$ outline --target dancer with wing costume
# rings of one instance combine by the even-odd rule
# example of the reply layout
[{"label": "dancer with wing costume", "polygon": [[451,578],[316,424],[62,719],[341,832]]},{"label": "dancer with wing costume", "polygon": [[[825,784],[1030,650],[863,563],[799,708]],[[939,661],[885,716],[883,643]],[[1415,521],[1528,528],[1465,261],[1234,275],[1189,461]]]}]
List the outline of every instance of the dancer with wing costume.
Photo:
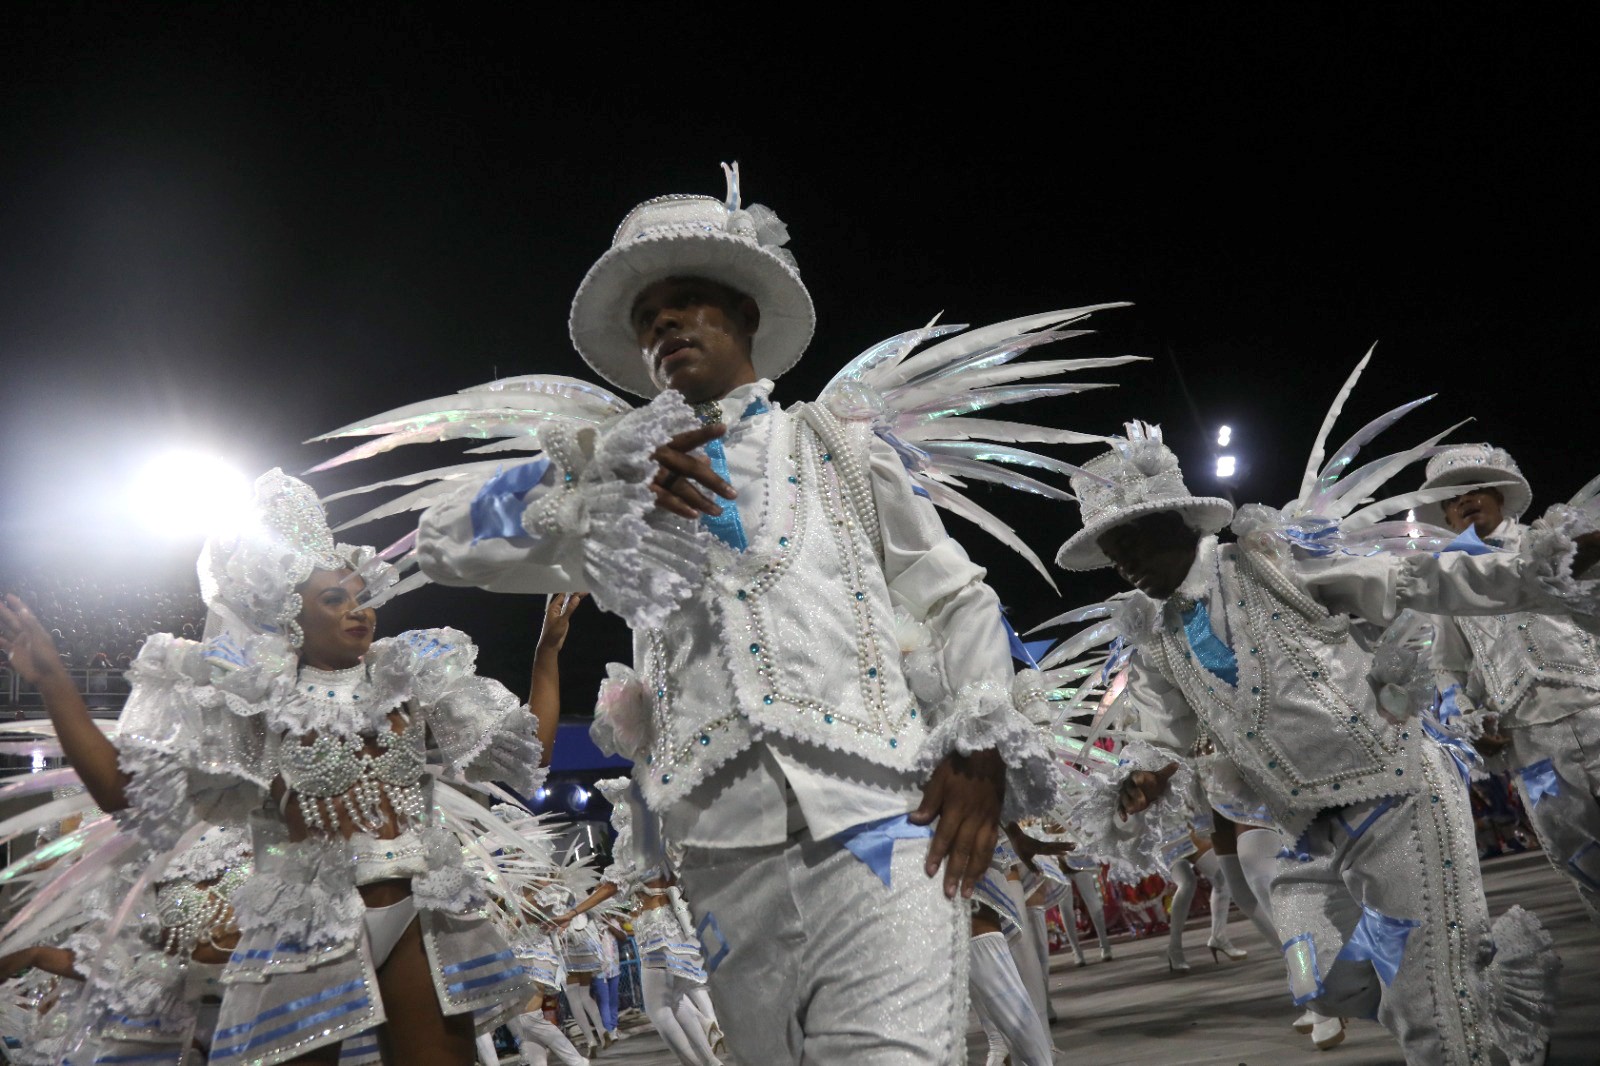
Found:
[{"label": "dancer with wing costume", "polygon": [[[1378,634],[1407,611],[1453,614],[1488,613],[1551,601],[1550,588],[1573,581],[1600,557],[1600,542],[1546,527],[1533,551],[1497,557],[1426,551],[1369,553],[1371,543],[1409,547],[1411,532],[1381,529],[1375,519],[1428,497],[1415,495],[1365,503],[1384,478],[1437,445],[1437,439],[1347,475],[1355,484],[1335,487],[1371,425],[1325,467],[1319,466],[1331,416],[1320,433],[1299,498],[1281,510],[1253,508],[1234,524],[1240,543],[1221,545],[1214,535],[1232,516],[1226,500],[1192,497],[1157,428],[1139,422],[1072,482],[1083,508],[1084,528],[1065,544],[1056,561],[1069,570],[1111,565],[1140,590],[1119,612],[1120,635],[1135,647],[1125,699],[1170,764],[1182,764],[1204,736],[1236,776],[1241,805],[1263,807],[1296,845],[1272,884],[1272,911],[1285,948],[1294,998],[1330,1016],[1378,1016],[1415,1064],[1484,1061],[1497,1046],[1517,1062],[1538,1060],[1548,1033],[1556,961],[1547,936],[1531,916],[1515,908],[1491,926],[1472,852],[1471,820],[1454,762],[1425,732],[1420,716],[1432,703],[1426,658],[1392,632],[1381,642]],[[1124,816],[1169,801],[1167,781],[1147,766],[1124,776],[1115,803]]]},{"label": "dancer with wing costume", "polygon": [[[733,168],[727,197],[662,196],[636,207],[578,289],[570,326],[577,349],[606,380],[651,401],[640,409],[583,384],[527,377],[366,420],[333,435],[378,437],[324,467],[417,441],[457,436],[505,437],[490,449],[540,449],[539,458],[500,471],[494,458],[400,479],[411,491],[368,516],[424,505],[416,556],[432,580],[517,593],[582,588],[635,630],[633,719],[616,723],[645,801],[687,853],[681,875],[698,923],[713,913],[729,944],[712,989],[735,1006],[722,1012],[733,1054],[751,1061],[790,1062],[800,1055],[865,1062],[875,1053],[947,1059],[960,1043],[965,913],[928,880],[953,855],[945,879],[949,897],[971,888],[991,854],[1004,804],[1008,819],[1049,804],[1055,785],[1047,754],[1009,699],[1009,670],[996,599],[965,552],[941,528],[935,504],[965,515],[1036,560],[1013,532],[961,493],[975,479],[1060,498],[1063,491],[1010,467],[1069,473],[1070,465],[1017,446],[1017,442],[1081,443],[1083,435],[983,418],[994,405],[1076,392],[1093,385],[1040,380],[1059,372],[1124,362],[1125,358],[1018,363],[1037,345],[1071,336],[1092,307],[1015,320],[917,349],[956,330],[934,325],[885,341],[849,364],[817,403],[778,406],[771,382],[798,361],[813,332],[814,313],[780,220],[766,207],[743,206]],[[912,693],[894,643],[896,605],[934,632],[942,690]],[[810,994],[841,973],[928,1004],[926,1011],[891,1018],[878,1003]],[[821,912],[853,931],[820,943]],[[793,881],[784,871],[799,862],[809,873]]]}]

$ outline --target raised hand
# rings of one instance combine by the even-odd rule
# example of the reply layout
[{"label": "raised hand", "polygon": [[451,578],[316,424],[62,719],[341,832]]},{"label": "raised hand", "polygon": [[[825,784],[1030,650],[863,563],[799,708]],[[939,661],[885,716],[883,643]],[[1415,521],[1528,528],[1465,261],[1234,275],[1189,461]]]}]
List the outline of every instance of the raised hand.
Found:
[{"label": "raised hand", "polygon": [[1177,762],[1171,762],[1157,771],[1135,771],[1123,780],[1119,788],[1118,811],[1124,821],[1131,815],[1140,813],[1159,800],[1168,791],[1170,779],[1178,768]]},{"label": "raised hand", "polygon": [[65,670],[50,634],[22,600],[14,594],[8,594],[0,605],[0,650],[5,652],[15,670],[28,682],[37,685],[46,678],[65,674]]},{"label": "raised hand", "polygon": [[658,465],[658,470],[651,483],[657,507],[693,521],[703,515],[721,515],[721,506],[696,487],[696,483],[722,498],[733,499],[736,495],[735,489],[714,472],[706,458],[691,453],[708,442],[724,435],[727,428],[719,423],[680,433],[656,449],[651,457]]},{"label": "raised hand", "polygon": [[554,593],[547,598],[538,645],[540,650],[559,651],[563,647],[569,631],[572,614],[585,597],[586,593]]},{"label": "raised hand", "polygon": [[948,856],[944,887],[947,898],[971,897],[978,882],[991,860],[1000,829],[999,819],[1005,788],[1005,764],[996,750],[990,749],[963,756],[953,752],[939,764],[925,789],[920,806],[908,818],[912,824],[925,825],[937,818],[938,822],[924,869],[928,877],[935,877]]}]

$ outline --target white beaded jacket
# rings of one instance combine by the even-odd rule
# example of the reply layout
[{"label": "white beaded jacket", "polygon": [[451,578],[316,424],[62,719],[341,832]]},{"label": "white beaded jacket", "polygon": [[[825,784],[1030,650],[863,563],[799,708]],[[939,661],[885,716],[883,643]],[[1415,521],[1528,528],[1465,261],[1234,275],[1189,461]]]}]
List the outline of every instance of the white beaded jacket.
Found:
[{"label": "white beaded jacket", "polygon": [[[1441,619],[1434,648],[1441,692],[1454,687],[1455,709],[1468,716],[1481,709],[1497,715],[1503,728],[1548,724],[1585,710],[1600,708],[1600,641],[1591,619],[1555,612],[1536,611]],[[1509,518],[1486,541],[1506,551],[1518,551],[1529,528]]]},{"label": "white beaded jacket", "polygon": [[1413,792],[1420,786],[1419,748],[1426,740],[1414,707],[1395,715],[1380,709],[1372,653],[1382,628],[1406,608],[1430,614],[1477,614],[1541,604],[1546,582],[1558,578],[1571,543],[1542,542],[1523,554],[1469,556],[1460,552],[1439,555],[1293,558],[1279,541],[1253,534],[1239,544],[1219,545],[1214,536],[1203,539],[1194,566],[1176,594],[1161,603],[1139,593],[1130,599],[1122,621],[1125,638],[1137,646],[1124,700],[1137,713],[1139,730],[1180,758],[1189,756],[1204,735],[1230,765],[1244,794],[1219,798],[1244,808],[1264,805],[1279,826],[1296,836],[1324,809]]},{"label": "white beaded jacket", "polygon": [[[633,760],[650,809],[662,813],[735,757],[768,739],[856,757],[919,785],[947,753],[998,747],[1008,763],[1007,816],[1040,808],[1054,793],[1048,755],[1010,701],[1010,656],[995,595],[961,547],[945,533],[930,502],[916,494],[896,454],[863,424],[844,423],[818,404],[782,409],[768,400],[769,381],[734,390],[714,416],[728,423],[727,452],[756,475],[753,483],[737,483],[743,550],[652,506],[650,452],[669,437],[701,423],[671,391],[601,429],[544,438],[553,462],[525,499],[524,538],[475,540],[472,513],[481,486],[472,485],[424,513],[418,543],[422,569],[437,582],[512,592],[591,591],[600,605],[626,617],[634,631],[634,668],[615,668],[597,714],[596,739]],[[908,679],[896,626],[896,612],[932,632],[940,670]],[[828,824],[825,836],[854,824]]]}]

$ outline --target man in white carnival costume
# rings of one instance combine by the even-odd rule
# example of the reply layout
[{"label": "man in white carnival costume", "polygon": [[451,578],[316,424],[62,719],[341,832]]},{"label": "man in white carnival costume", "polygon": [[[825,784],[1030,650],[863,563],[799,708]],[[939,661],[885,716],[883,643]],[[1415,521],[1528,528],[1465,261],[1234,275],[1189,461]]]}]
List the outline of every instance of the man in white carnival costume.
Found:
[{"label": "man in white carnival costume", "polygon": [[[727,202],[700,196],[662,196],[635,207],[581,285],[571,309],[571,335],[581,355],[607,380],[652,402],[596,428],[540,434],[547,455],[434,504],[421,520],[418,551],[424,573],[443,583],[525,593],[582,589],[634,628],[634,671],[615,667],[594,726],[599,740],[635,760],[635,791],[684,855],[679,871],[706,953],[711,986],[732,1052],[744,1063],[918,1063],[965,1061],[967,898],[992,853],[1000,823],[1047,804],[1055,788],[1045,752],[1011,702],[1009,650],[995,596],[889,446],[835,405],[776,405],[771,382],[797,362],[813,334],[814,312],[777,216],[758,205],[740,208],[735,177]],[[902,667],[902,642],[922,649],[922,675]]]},{"label": "man in white carnival costume", "polygon": [[[1600,693],[1600,646],[1592,619],[1556,613],[1524,612],[1452,619],[1441,624],[1435,648],[1444,717],[1488,715],[1493,728],[1478,740],[1479,751],[1491,757],[1509,748],[1509,761],[1527,812],[1554,867],[1574,884],[1592,920],[1600,924]],[[1446,526],[1460,535],[1457,545],[1466,551],[1517,550],[1530,529],[1519,521],[1531,502],[1532,489],[1507,451],[1488,444],[1471,444],[1444,451],[1428,463],[1424,488],[1489,482],[1432,507],[1418,509],[1418,519]]]},{"label": "man in white carnival costume", "polygon": [[[1215,536],[1233,517],[1227,500],[1191,496],[1158,428],[1131,422],[1127,437],[1072,479],[1086,525],[1062,547],[1057,563],[1070,571],[1112,566],[1138,590],[1123,606],[1120,629],[1134,650],[1125,700],[1165,760],[1186,760],[1209,744],[1217,754],[1201,762],[1213,800],[1266,808],[1289,842],[1272,883],[1272,909],[1296,1002],[1330,1016],[1375,1016],[1396,1036],[1412,1066],[1490,1062],[1496,1047],[1514,1062],[1542,1060],[1556,961],[1539,923],[1517,908],[1491,926],[1476,864],[1470,811],[1453,762],[1425,733],[1418,712],[1431,702],[1432,670],[1380,631],[1406,608],[1433,613],[1483,613],[1540,600],[1552,585],[1568,580],[1573,540],[1543,528],[1522,554],[1302,555],[1274,532],[1268,509],[1252,508],[1234,524],[1240,543],[1221,545]],[[1121,783],[1116,804],[1126,818],[1169,795],[1170,767],[1138,766]],[[1593,536],[1579,538],[1577,573],[1600,559]]]}]

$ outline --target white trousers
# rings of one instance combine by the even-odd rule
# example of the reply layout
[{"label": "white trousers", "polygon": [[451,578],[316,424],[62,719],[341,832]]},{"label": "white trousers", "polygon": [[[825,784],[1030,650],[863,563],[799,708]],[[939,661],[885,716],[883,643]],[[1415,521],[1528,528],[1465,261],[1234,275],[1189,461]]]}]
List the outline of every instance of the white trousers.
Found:
[{"label": "white trousers", "polygon": [[[1272,913],[1283,944],[1295,1001],[1327,1016],[1376,1017],[1398,1040],[1411,1066],[1464,1066],[1490,1061],[1490,1047],[1537,1041],[1553,1004],[1544,1003],[1556,965],[1548,939],[1531,916],[1515,909],[1491,929],[1475,849],[1475,836],[1465,788],[1451,760],[1434,745],[1418,738],[1424,744],[1419,793],[1324,810],[1279,862],[1272,886]],[[1362,945],[1383,944],[1398,964],[1390,976],[1375,954]]]},{"label": "white trousers", "polygon": [[[1594,923],[1600,924],[1600,705],[1553,723],[1512,729],[1514,763],[1518,768],[1512,776],[1544,850],[1555,869],[1573,884]],[[1522,770],[1549,758],[1559,780],[1554,795],[1540,790],[1537,800],[1531,797]]]},{"label": "white trousers", "polygon": [[586,1066],[587,1060],[577,1050],[563,1031],[547,1019],[542,1011],[534,1011],[515,1016],[506,1025],[521,1044],[521,1057],[526,1066],[546,1066],[551,1056],[561,1066]]},{"label": "white trousers", "polygon": [[679,875],[699,929],[713,999],[732,1054],[740,1063],[780,1066],[784,1064],[894,1066],[965,1063],[968,903],[944,898],[942,877],[928,878],[922,869],[929,841],[918,837],[894,841],[888,887],[869,867],[836,842],[811,840],[804,834],[796,841],[762,848],[688,849]]}]

